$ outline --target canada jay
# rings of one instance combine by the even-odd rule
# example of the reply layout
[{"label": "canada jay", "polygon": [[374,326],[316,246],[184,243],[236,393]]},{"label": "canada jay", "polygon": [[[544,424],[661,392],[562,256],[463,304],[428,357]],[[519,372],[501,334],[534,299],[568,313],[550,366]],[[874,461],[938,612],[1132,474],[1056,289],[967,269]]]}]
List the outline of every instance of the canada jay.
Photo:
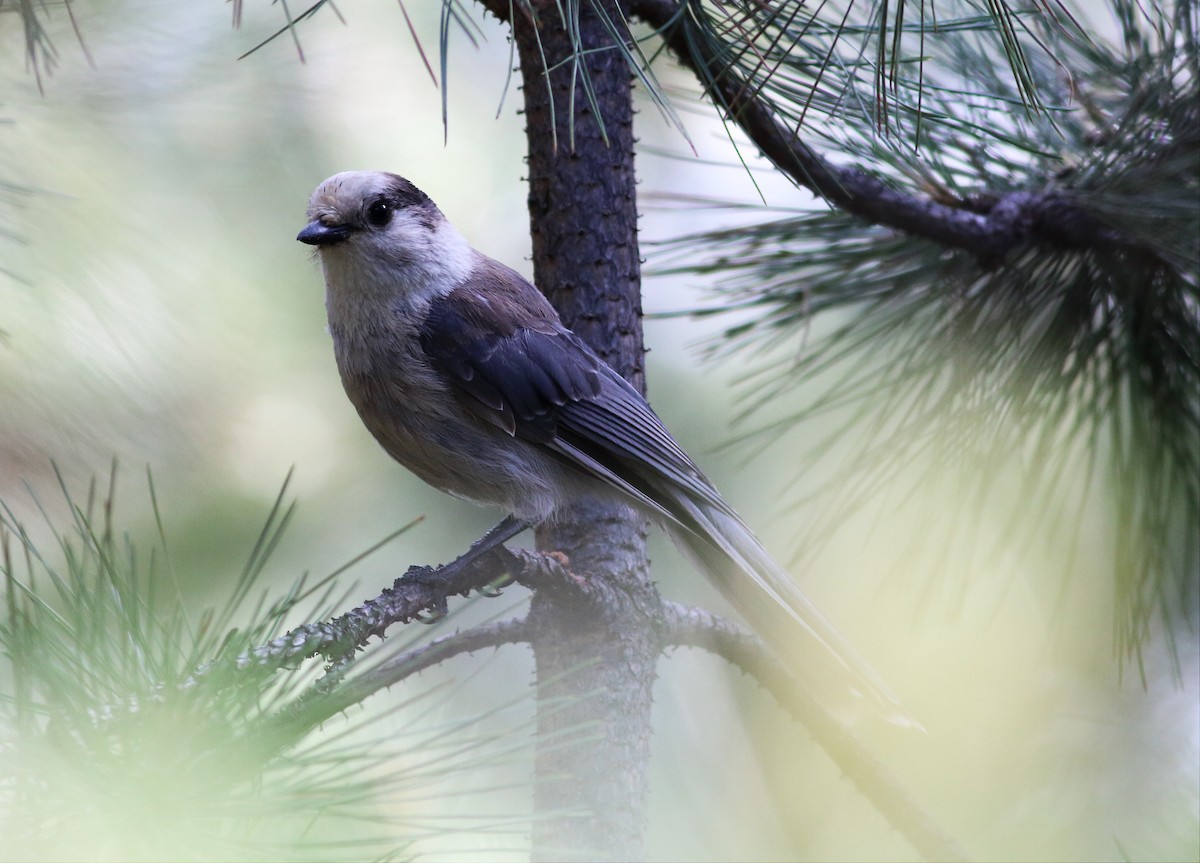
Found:
[{"label": "canada jay", "polygon": [[346,172],[327,179],[313,192],[298,240],[316,247],[324,273],[329,328],[342,381],[363,422],[385,450],[424,481],[458,497],[501,506],[515,517],[500,542],[526,526],[555,518],[583,493],[616,496],[660,522],[701,564],[723,593],[790,666],[802,666],[824,679],[815,688],[848,687],[872,700],[891,720],[906,719],[891,693],[771,557],[669,433],[642,396],[563,324],[545,297],[517,272],[473,249],[424,193],[399,175],[375,172]]}]

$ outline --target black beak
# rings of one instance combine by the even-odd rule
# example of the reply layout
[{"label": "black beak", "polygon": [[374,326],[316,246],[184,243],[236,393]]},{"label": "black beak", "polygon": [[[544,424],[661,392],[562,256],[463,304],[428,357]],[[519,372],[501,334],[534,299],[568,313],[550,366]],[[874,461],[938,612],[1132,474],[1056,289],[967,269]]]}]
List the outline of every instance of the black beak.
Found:
[{"label": "black beak", "polygon": [[310,245],[319,246],[334,245],[345,240],[353,233],[353,229],[347,225],[327,225],[318,220],[312,222],[299,232],[296,238],[299,241]]}]

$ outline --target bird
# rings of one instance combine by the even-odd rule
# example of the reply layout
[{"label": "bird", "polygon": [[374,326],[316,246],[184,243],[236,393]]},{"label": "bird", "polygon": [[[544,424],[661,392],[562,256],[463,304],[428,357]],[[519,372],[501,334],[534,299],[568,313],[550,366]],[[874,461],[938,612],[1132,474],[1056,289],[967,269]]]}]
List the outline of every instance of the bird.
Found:
[{"label": "bird", "polygon": [[427,484],[457,497],[503,508],[509,516],[488,535],[492,543],[504,542],[525,528],[563,517],[582,494],[601,495],[625,502],[662,525],[787,666],[809,668],[814,690],[836,689],[868,700],[889,722],[915,724],[894,694],[773,558],[670,433],[642,395],[561,321],[553,306],[531,282],[510,267],[474,249],[426,194],[397,173],[349,170],[320,182],[307,203],[307,224],[295,239],[314,247],[324,276],[328,327],[342,384],[363,423],[386,452]]}]

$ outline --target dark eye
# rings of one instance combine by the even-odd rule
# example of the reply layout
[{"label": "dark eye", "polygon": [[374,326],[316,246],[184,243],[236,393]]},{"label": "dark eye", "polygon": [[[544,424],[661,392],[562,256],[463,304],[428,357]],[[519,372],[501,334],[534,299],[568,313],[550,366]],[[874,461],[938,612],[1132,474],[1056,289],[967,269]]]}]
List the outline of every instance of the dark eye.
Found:
[{"label": "dark eye", "polygon": [[374,227],[381,228],[387,225],[391,220],[394,210],[392,204],[385,200],[377,200],[368,206],[367,215],[367,221]]}]

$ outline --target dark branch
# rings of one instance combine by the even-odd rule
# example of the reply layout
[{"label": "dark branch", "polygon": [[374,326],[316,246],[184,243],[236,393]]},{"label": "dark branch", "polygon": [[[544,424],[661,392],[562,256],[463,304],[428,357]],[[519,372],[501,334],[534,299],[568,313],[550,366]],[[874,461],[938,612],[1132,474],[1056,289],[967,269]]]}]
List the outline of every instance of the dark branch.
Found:
[{"label": "dark branch", "polygon": [[421,619],[423,613],[432,612],[434,618],[444,616],[447,610],[447,599],[452,595],[467,596],[471,590],[481,590],[505,576],[505,567],[496,556],[488,556],[466,567],[455,567],[453,563],[437,569],[414,566],[379,595],[347,613],[327,621],[303,625],[259,647],[246,652],[236,659],[239,668],[253,667],[276,668],[321,654],[332,662],[347,656],[367,644],[372,637],[381,637],[392,624]]},{"label": "dark branch", "polygon": [[685,6],[673,0],[631,0],[631,13],[657,29],[674,56],[698,77],[714,100],[782,172],[838,209],[875,224],[972,253],[986,261],[997,261],[1016,246],[1036,241],[1060,247],[1078,248],[1117,243],[1132,245],[1131,239],[1105,227],[1061,190],[977,196],[977,200],[957,206],[900,191],[855,167],[836,167],[798,137],[797,133],[781,123],[767,101],[727,64],[706,50],[704,38],[690,38],[688,28],[693,26]]},{"label": "dark branch", "polygon": [[349,680],[342,680],[336,688],[320,684],[292,705],[279,718],[280,723],[287,723],[291,718],[307,726],[317,725],[349,707],[362,702],[376,692],[455,656],[510,644],[529,642],[530,627],[525,619],[503,621],[445,635],[424,645],[405,652]]},{"label": "dark branch", "polygon": [[[776,684],[782,684],[782,690],[772,693],[782,705],[796,684],[762,640],[726,618],[703,609],[674,602],[664,602],[666,616],[663,637],[664,648],[679,647],[695,647],[717,655],[757,680],[769,690]],[[797,719],[805,720],[804,715],[796,715]]]},{"label": "dark branch", "polygon": [[[495,546],[481,556],[477,552],[487,539],[487,535],[454,561],[437,568],[413,566],[379,596],[332,620],[298,626],[284,635],[229,659],[210,662],[196,669],[179,684],[178,690],[189,690],[217,674],[256,674],[262,677],[320,654],[329,660],[328,673],[280,719],[311,717],[307,710],[318,709],[330,716],[373,692],[454,655],[502,644],[528,640],[525,620],[509,621],[445,636],[387,662],[347,684],[342,680],[358,651],[374,636],[382,637],[391,625],[418,619],[423,612],[433,611],[433,620],[446,614],[449,595],[467,596],[473,589],[497,597],[499,588],[517,582],[531,589],[566,590],[579,593],[595,603],[605,601],[601,583],[584,581],[568,571],[561,555]],[[89,709],[91,720],[97,725],[139,710],[139,698],[125,700]],[[162,699],[161,683],[151,699]]]},{"label": "dark branch", "polygon": [[391,685],[455,656],[488,648],[496,648],[509,644],[528,643],[530,626],[523,618],[498,622],[444,635],[422,646],[406,652],[392,659],[355,681],[355,685],[367,685],[368,679],[380,682],[372,690]]},{"label": "dark branch", "polygon": [[[486,10],[503,23],[511,23],[509,14],[513,7],[507,0],[478,0],[479,4]],[[516,9],[529,18],[526,4],[516,4]]]},{"label": "dark branch", "polygon": [[[348,660],[373,637],[382,637],[392,624],[421,619],[424,612],[432,612],[433,620],[446,614],[448,598],[453,595],[467,596],[473,589],[484,593],[517,581],[529,586],[546,587],[573,578],[558,556],[522,550],[509,550],[499,545],[482,556],[475,553],[484,538],[458,559],[437,568],[414,566],[379,595],[347,613],[327,621],[302,625],[265,644],[242,653],[227,665],[234,671],[256,669],[265,674],[321,654],[335,667]],[[201,667],[185,682],[187,686],[223,667],[224,663],[217,662]]]},{"label": "dark branch", "polygon": [[926,859],[944,861],[969,859],[966,853],[891,775],[885,766],[868,751],[854,734],[814,700],[759,639],[726,619],[705,610],[674,603],[665,603],[664,646],[697,647],[718,655],[755,679],[774,697],[778,704],[806,726],[813,738],[873,805]]}]

